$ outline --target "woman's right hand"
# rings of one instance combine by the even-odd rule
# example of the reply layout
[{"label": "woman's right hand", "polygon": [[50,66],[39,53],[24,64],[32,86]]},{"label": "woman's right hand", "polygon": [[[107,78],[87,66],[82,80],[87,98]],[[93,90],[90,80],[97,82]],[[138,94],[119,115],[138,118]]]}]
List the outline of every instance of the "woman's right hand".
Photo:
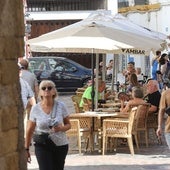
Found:
[{"label": "woman's right hand", "polygon": [[29,150],[26,150],[26,155],[28,164],[29,163],[31,163],[31,156]]}]

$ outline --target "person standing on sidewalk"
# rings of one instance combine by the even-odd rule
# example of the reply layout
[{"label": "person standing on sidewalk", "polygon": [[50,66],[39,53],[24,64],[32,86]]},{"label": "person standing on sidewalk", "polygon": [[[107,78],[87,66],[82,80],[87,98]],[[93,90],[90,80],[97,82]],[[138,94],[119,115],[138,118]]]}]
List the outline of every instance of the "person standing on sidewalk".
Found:
[{"label": "person standing on sidewalk", "polygon": [[28,66],[29,64],[28,60],[24,59],[22,59],[19,63],[21,67],[21,77],[26,81],[27,81],[31,88],[34,93],[34,94],[37,99],[38,93],[38,82],[36,76],[28,70]]},{"label": "person standing on sidewalk", "polygon": [[156,51],[156,56],[152,59],[151,64],[152,68],[151,72],[153,81],[154,80],[157,80],[157,76],[156,71],[160,70],[159,69],[159,60],[161,56],[161,51]]},{"label": "person standing on sidewalk", "polygon": [[165,123],[165,137],[167,144],[170,150],[170,96],[169,98],[170,94],[170,89],[168,89],[162,92],[159,108],[158,121],[158,123],[157,136],[160,137],[161,137],[162,133],[162,129],[163,123],[164,113],[167,113],[168,115],[167,119]]},{"label": "person standing on sidewalk", "polygon": [[[27,81],[24,80],[21,76],[21,69],[19,66],[19,79],[21,90],[21,96],[23,104],[24,110],[26,110],[28,106],[32,106],[36,104],[36,100],[35,99],[34,94],[30,86],[27,82]],[[24,112],[24,116],[25,118],[25,114]]]},{"label": "person standing on sidewalk", "polygon": [[25,110],[29,104],[30,105],[32,106],[36,104],[36,101],[33,93],[31,89],[31,88],[27,82],[20,77],[19,82],[20,80],[21,92],[21,96],[24,108]]},{"label": "person standing on sidewalk", "polygon": [[[26,129],[26,125],[29,118],[30,112],[31,109],[34,104],[36,104],[36,102],[38,94],[38,82],[36,76],[28,70],[29,63],[27,59],[21,59],[19,63],[18,64],[20,68],[20,79],[28,84],[29,87],[30,85],[30,90],[32,91],[34,98],[34,102],[33,100],[29,100],[32,102],[28,102],[24,112],[24,129]],[[25,132],[24,135],[25,137]]]},{"label": "person standing on sidewalk", "polygon": [[39,92],[40,102],[33,106],[30,113],[30,117],[27,124],[26,132],[25,147],[27,154],[27,161],[31,163],[31,159],[29,151],[29,147],[34,133],[34,137],[35,135],[39,139],[33,138],[35,147],[35,153],[39,166],[39,170],[64,170],[65,159],[68,152],[68,140],[65,132],[71,128],[68,111],[64,103],[60,101],[56,100],[57,95],[57,91],[53,82],[48,80],[45,80],[40,83],[39,88]]},{"label": "person standing on sidewalk", "polygon": [[[29,63],[27,59],[21,59],[19,63],[20,69],[21,70],[20,77],[27,82],[30,86],[34,94],[35,99],[37,100],[38,92],[38,82],[36,76],[28,70]],[[28,105],[26,111],[27,116],[25,121],[27,121],[29,118],[30,111],[32,106],[30,105]]]}]

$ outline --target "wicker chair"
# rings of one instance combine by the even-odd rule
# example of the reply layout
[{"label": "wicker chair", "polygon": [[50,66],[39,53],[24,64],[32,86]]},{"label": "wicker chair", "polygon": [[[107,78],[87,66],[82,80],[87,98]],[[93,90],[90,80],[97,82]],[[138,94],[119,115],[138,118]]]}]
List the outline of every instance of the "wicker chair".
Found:
[{"label": "wicker chair", "polygon": [[132,134],[134,135],[137,148],[139,149],[139,144],[138,139],[141,139],[139,138],[140,136],[140,132],[142,132],[143,131],[145,135],[145,141],[147,148],[148,146],[148,136],[147,123],[148,113],[150,106],[150,104],[146,103],[147,104],[142,104],[137,106],[137,111],[134,122],[133,127]]},{"label": "wicker chair", "polygon": [[85,91],[87,87],[83,86],[85,87],[79,88],[77,88],[76,93],[79,92],[84,92]]},{"label": "wicker chair", "polygon": [[82,97],[82,96],[84,92],[82,92],[76,91],[76,96],[78,96]]},{"label": "wicker chair", "polygon": [[82,112],[82,108],[79,107],[79,104],[81,100],[81,96],[75,95],[74,95],[71,97],[74,105],[75,112],[77,113],[81,113]]},{"label": "wicker chair", "polygon": [[78,141],[78,144],[79,154],[81,154],[81,138],[80,127],[80,123],[78,119],[70,119],[71,126],[71,130],[70,128],[66,133],[68,137],[76,136]]},{"label": "wicker chair", "polygon": [[132,155],[134,155],[134,151],[132,139],[132,130],[135,116],[137,111],[137,107],[133,107],[131,111],[128,119],[123,118],[113,119],[107,119],[103,120],[103,148],[102,152],[103,156],[105,152],[105,147],[107,151],[107,148],[108,138],[127,138],[130,151]]},{"label": "wicker chair", "polygon": [[83,98],[83,111],[85,112],[86,111],[90,111],[91,109],[91,107],[90,107],[87,99],[85,98]]},{"label": "wicker chair", "polygon": [[78,140],[78,144],[79,152],[80,154],[82,149],[81,143],[84,141],[86,148],[85,146],[85,150],[86,152],[89,146],[91,152],[92,146],[92,139],[91,124],[91,120],[92,122],[91,118],[81,117],[76,117],[78,118],[70,119],[71,125],[71,129],[67,131],[68,138],[70,136],[77,136]]},{"label": "wicker chair", "polygon": [[82,135],[82,136],[85,140],[86,147],[85,150],[86,152],[89,147],[90,151],[92,151],[92,140],[93,142],[92,137],[92,118],[88,117],[78,117],[78,118],[80,122],[80,131]]}]

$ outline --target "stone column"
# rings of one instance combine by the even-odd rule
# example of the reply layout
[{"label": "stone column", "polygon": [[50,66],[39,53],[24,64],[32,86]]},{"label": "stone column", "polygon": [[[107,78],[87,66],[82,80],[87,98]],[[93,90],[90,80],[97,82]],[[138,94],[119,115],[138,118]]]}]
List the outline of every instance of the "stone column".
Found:
[{"label": "stone column", "polygon": [[23,39],[24,35],[24,27],[23,4],[22,0],[1,0],[0,3],[0,64],[0,170],[26,170],[26,163],[24,147],[23,128],[23,109],[20,94],[20,90],[18,74],[18,70],[17,61],[19,57],[23,56],[24,52],[24,43]]}]

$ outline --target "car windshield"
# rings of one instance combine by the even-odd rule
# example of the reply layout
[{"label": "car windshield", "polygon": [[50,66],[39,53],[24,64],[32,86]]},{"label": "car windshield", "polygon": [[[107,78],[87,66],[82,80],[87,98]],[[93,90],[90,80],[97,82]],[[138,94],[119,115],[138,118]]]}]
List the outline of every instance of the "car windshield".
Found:
[{"label": "car windshield", "polygon": [[64,60],[54,59],[49,59],[49,62],[51,70],[60,71],[70,72],[73,71],[73,67],[75,67],[73,64],[68,62]]},{"label": "car windshield", "polygon": [[37,60],[30,60],[29,63],[29,69],[32,73],[34,70],[39,70],[43,71],[48,69],[47,66],[47,61],[44,59],[41,59]]}]

